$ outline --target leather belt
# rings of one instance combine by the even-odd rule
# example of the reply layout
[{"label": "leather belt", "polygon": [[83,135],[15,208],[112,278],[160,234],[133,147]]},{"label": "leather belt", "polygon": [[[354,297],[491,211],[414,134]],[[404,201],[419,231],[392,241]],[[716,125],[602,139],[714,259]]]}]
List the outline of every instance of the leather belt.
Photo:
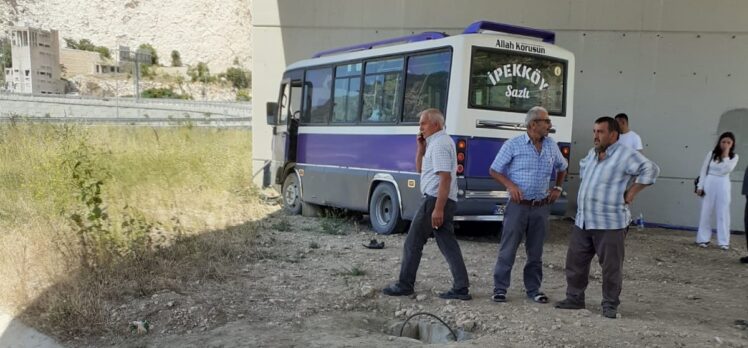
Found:
[{"label": "leather belt", "polygon": [[538,207],[546,205],[551,203],[549,199],[547,198],[543,198],[545,199],[535,200],[520,200],[518,204],[528,206],[534,207]]}]

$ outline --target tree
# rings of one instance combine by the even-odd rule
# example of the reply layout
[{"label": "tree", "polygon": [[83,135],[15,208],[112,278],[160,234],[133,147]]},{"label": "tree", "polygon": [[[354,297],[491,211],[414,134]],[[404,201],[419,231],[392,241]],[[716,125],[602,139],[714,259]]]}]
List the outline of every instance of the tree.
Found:
[{"label": "tree", "polygon": [[138,49],[139,50],[144,50],[151,54],[151,64],[154,65],[158,65],[158,56],[156,51],[154,47],[150,44],[141,44]]},{"label": "tree", "polygon": [[78,49],[78,44],[74,39],[70,38],[64,38],[65,43],[67,48],[76,49]]},{"label": "tree", "polygon": [[181,67],[182,65],[181,57],[179,52],[177,50],[173,50],[171,53],[171,66],[174,67]]},{"label": "tree", "polygon": [[194,82],[200,81],[204,82],[208,82],[210,72],[208,67],[206,63],[202,62],[198,62],[198,64],[194,67],[189,67],[187,73],[191,78],[193,83]]},{"label": "tree", "polygon": [[111,54],[109,49],[105,47],[101,46],[98,46],[94,48],[94,51],[98,52],[102,58],[106,58],[109,59],[111,58]]},{"label": "tree", "polygon": [[89,39],[80,39],[78,43],[78,48],[76,48],[80,50],[91,51],[95,51],[96,47]]},{"label": "tree", "polygon": [[226,79],[230,81],[235,88],[240,89],[244,89],[249,87],[251,83],[251,74],[250,72],[239,67],[231,67],[226,70],[225,75]]},{"label": "tree", "polygon": [[88,39],[81,39],[77,42],[71,38],[64,38],[65,43],[67,48],[87,51],[98,52],[102,58],[111,58],[111,53],[108,47],[101,46],[96,46],[93,42]]}]

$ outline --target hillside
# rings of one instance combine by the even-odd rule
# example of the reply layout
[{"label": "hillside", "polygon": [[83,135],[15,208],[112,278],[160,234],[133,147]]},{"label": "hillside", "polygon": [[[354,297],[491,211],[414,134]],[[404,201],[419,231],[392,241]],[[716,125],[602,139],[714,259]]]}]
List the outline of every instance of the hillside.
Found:
[{"label": "hillside", "polygon": [[157,1],[135,0],[102,0],[94,2],[82,0],[6,0],[0,3],[0,32],[4,33],[12,23],[22,24],[27,23],[31,26],[59,30],[61,39],[67,37],[75,39],[88,38],[98,45],[114,48],[120,45],[136,47],[142,43],[150,43],[157,49],[161,64],[169,65],[171,50],[179,50],[184,64],[195,64],[199,61],[207,62],[212,71],[223,71],[237,59],[245,68],[251,64],[250,47],[251,0],[227,0],[216,2],[197,0],[169,0]]}]

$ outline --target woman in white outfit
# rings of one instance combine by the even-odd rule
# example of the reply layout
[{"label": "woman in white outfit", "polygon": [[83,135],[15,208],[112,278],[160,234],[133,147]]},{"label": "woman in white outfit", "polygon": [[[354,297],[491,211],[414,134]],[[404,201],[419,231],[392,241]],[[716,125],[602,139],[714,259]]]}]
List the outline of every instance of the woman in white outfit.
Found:
[{"label": "woman in white outfit", "polygon": [[724,250],[729,250],[730,226],[730,207],[731,195],[730,174],[736,166],[739,156],[734,153],[735,143],[735,136],[730,132],[726,132],[721,135],[713,151],[707,154],[700,172],[700,178],[697,188],[696,194],[702,197],[702,202],[699,227],[696,238],[696,243],[701,247],[706,248],[710,242],[712,232],[711,223],[712,214],[716,214],[717,241],[720,248]]}]

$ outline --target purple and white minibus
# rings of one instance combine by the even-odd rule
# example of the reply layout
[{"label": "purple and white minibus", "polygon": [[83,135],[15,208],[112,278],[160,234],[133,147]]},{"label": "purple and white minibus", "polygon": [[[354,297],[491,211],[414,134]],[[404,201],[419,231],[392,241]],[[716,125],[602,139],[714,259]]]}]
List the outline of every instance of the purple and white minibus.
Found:
[{"label": "purple and white minibus", "polygon": [[[267,168],[269,175],[281,187],[284,209],[293,215],[322,206],[341,208],[368,213],[374,231],[385,234],[401,230],[414,215],[421,198],[414,161],[419,112],[427,108],[439,108],[445,115],[446,132],[454,139],[457,148],[459,200],[456,221],[502,221],[507,194],[506,189],[489,176],[489,167],[503,142],[526,131],[524,124],[526,111],[539,104],[548,110],[553,123],[552,136],[569,159],[573,110],[574,58],[572,53],[553,44],[556,34],[547,31],[482,21],[469,25],[462,34],[450,36],[442,33],[430,32],[329,50],[290,65],[284,73],[277,102],[267,103],[267,121],[273,128],[273,157]],[[554,213],[564,214],[566,199],[562,197],[553,208]]]}]

